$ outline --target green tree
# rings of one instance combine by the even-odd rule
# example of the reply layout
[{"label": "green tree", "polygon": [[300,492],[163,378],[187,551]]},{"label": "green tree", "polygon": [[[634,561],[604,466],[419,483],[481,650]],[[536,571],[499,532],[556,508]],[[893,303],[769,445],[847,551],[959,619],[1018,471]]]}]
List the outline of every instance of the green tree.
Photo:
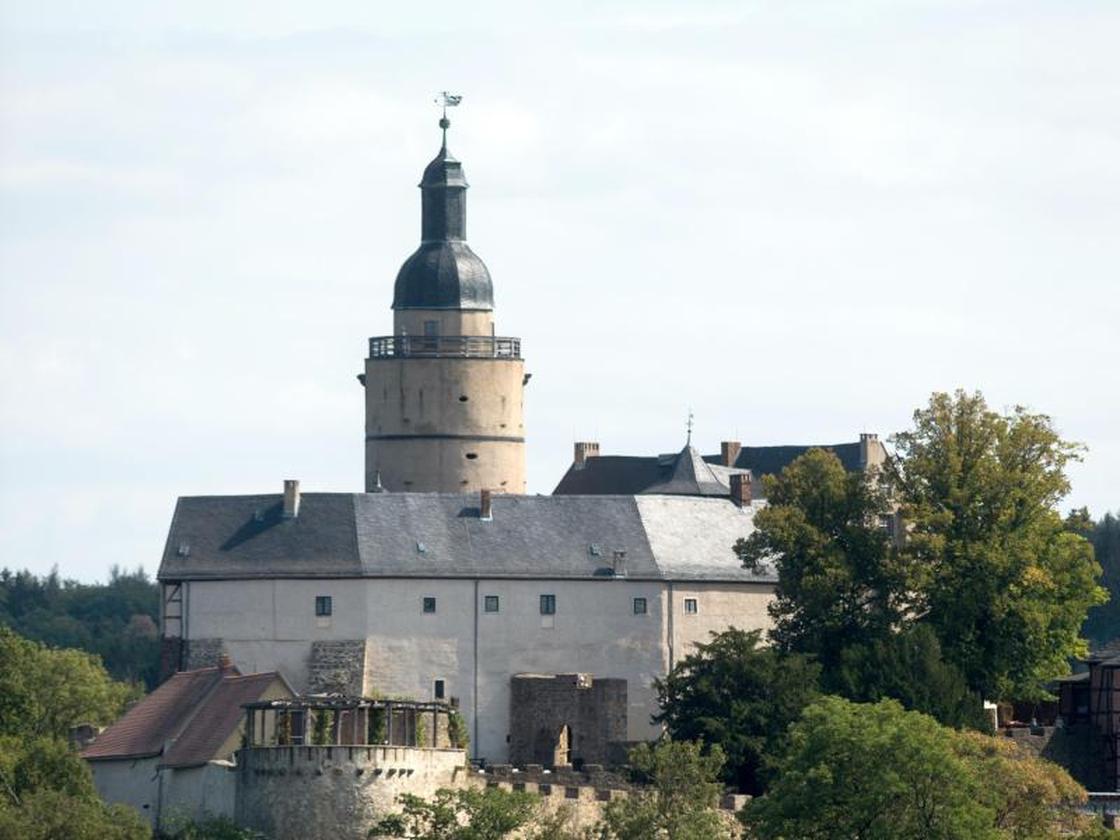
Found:
[{"label": "green tree", "polygon": [[921,609],[938,636],[946,658],[961,669],[970,686],[987,697],[1032,699],[1043,695],[1045,681],[1068,672],[1068,659],[1086,652],[1079,633],[1089,608],[1103,602],[1106,593],[1095,583],[1100,573],[1088,540],[1066,529],[1055,508],[1069,490],[1066,465],[1080,458],[1083,447],[1060,439],[1048,417],[1017,407],[1006,415],[991,410],[980,394],[933,394],[927,407],[915,412],[913,429],[892,437],[898,456],[892,476],[901,493],[908,530],[907,552],[928,574],[921,589]]},{"label": "green tree", "polygon": [[521,792],[507,792],[497,788],[487,788],[483,790],[467,789],[456,790],[440,789],[431,800],[410,794],[403,794],[397,799],[403,806],[402,813],[384,817],[369,830],[369,837],[405,838],[409,840],[500,840],[530,822],[538,812],[540,800],[536,796]]},{"label": "green tree", "polygon": [[744,631],[733,628],[718,634],[676,664],[665,678],[655,681],[661,711],[653,720],[664,724],[674,741],[698,741],[710,747],[719,747],[726,757],[725,778],[747,791],[758,793],[764,785],[767,757],[778,752],[787,727],[816,696],[819,667],[800,655],[781,656],[777,650],[760,646],[760,631]]},{"label": "green tree", "polygon": [[1091,609],[1083,629],[1086,637],[1101,645],[1120,637],[1120,517],[1110,512],[1096,522],[1091,521],[1087,510],[1083,509],[1067,517],[1066,524],[1068,528],[1090,540],[1093,544],[1095,556],[1103,571],[1102,583],[1110,595],[1108,602]]},{"label": "green tree", "polygon": [[1095,836],[1091,819],[1077,810],[1087,795],[1060,767],[1029,755],[1007,739],[951,729],[918,712],[906,711],[893,699],[873,704],[858,704],[835,697],[825,697],[810,707],[793,727],[778,779],[765,796],[751,801],[740,817],[759,840],[774,838],[891,840],[1056,840],[1060,837]]},{"label": "green tree", "polygon": [[725,757],[718,745],[706,750],[701,744],[692,742],[663,741],[654,746],[643,744],[631,751],[629,758],[632,768],[650,784],[648,788],[631,792],[629,796],[611,801],[604,809],[603,817],[593,832],[600,840],[730,840],[732,833],[715,809],[723,786],[718,782]]},{"label": "green tree", "polygon": [[95,656],[76,650],[56,650],[22,638],[0,624],[0,839],[25,838],[36,840],[93,840],[97,838],[147,838],[150,833],[146,822],[132,809],[104,806],[97,797],[89,767],[68,746],[66,738],[70,728],[79,723],[107,723],[114,719],[137,688],[112,681]]},{"label": "green tree", "polygon": [[56,570],[42,578],[25,571],[13,572],[7,569],[0,571],[0,624],[6,624],[22,636],[59,648],[77,648],[99,655],[113,678],[131,682],[140,680],[153,689],[159,677],[160,648],[158,631],[159,603],[158,587],[141,568],[129,573],[113,566],[106,584],[85,584],[60,578]]},{"label": "green tree", "polygon": [[769,609],[775,623],[769,637],[782,651],[814,654],[827,671],[835,667],[846,647],[886,637],[910,615],[911,597],[918,584],[917,568],[879,523],[892,512],[888,491],[873,472],[847,472],[833,452],[813,448],[786,467],[779,476],[764,477],[768,505],[754,515],[755,532],[734,546],[745,565],[757,569],[774,562],[779,576],[774,600]]},{"label": "green tree", "polygon": [[78,650],[54,649],[22,638],[0,624],[0,735],[66,738],[71,727],[83,723],[102,725],[110,723],[120,715],[126,703],[141,694],[139,687],[116,682],[109,677],[97,657]]},{"label": "green tree", "polygon": [[857,702],[873,702],[889,698],[899,700],[905,708],[930,714],[943,724],[986,731],[991,727],[980,696],[969,689],[959,669],[943,660],[939,642],[932,628],[919,622],[887,637],[862,644],[854,644],[842,651],[839,663],[828,676],[824,690]]},{"label": "green tree", "polygon": [[19,808],[0,803],[0,840],[148,840],[152,833],[147,823],[136,810],[122,805],[107,806],[95,799],[75,797],[56,790],[42,789],[28,795]]},{"label": "green tree", "polygon": [[855,704],[837,697],[825,697],[806,709],[802,719],[791,727],[789,750],[782,759],[777,779],[765,796],[752,801],[743,812],[744,822],[759,840],[794,838],[829,840],[836,837],[882,840],[909,838],[928,840],[981,840],[994,837],[994,811],[980,799],[981,786],[952,748],[946,729],[924,714],[905,711],[896,701],[886,700],[874,705]]}]

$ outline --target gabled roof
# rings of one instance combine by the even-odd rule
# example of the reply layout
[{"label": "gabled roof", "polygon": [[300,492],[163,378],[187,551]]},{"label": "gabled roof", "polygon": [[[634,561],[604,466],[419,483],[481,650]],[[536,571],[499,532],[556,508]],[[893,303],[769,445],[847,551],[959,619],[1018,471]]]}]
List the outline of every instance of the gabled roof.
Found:
[{"label": "gabled roof", "polygon": [[239,725],[242,713],[241,705],[259,698],[281,676],[274,672],[243,676],[233,667],[212,667],[176,673],[135,705],[120,719],[106,729],[81,753],[84,758],[92,760],[135,758],[162,756],[161,766],[191,766],[230,756],[216,755],[220,748]]},{"label": "gabled roof", "polygon": [[[640,494],[650,492],[678,493],[686,485],[670,483],[684,455],[691,447],[675,455],[641,456],[590,455],[582,465],[572,465],[553,491],[554,495]],[[723,467],[720,455],[704,455],[701,460],[709,466],[716,481],[722,485],[722,494],[712,490],[694,495],[728,495],[728,477],[731,473],[749,471],[752,476],[752,493],[758,499],[762,491],[761,479],[763,475],[777,474],[794,460],[815,446],[780,446],[743,447],[732,467]],[[860,444],[856,442],[819,446],[836,454],[847,471],[860,470]],[[674,489],[662,490],[663,485]]]},{"label": "gabled roof", "polygon": [[[159,574],[161,580],[308,577],[524,578],[587,579],[610,577],[615,552],[623,552],[626,577],[649,579],[681,577],[680,566],[656,547],[665,544],[664,532],[672,532],[694,543],[693,556],[704,561],[684,573],[728,581],[770,581],[773,577],[744,570],[731,549],[736,539],[753,531],[753,507],[739,508],[726,498],[672,497],[671,516],[650,516],[641,496],[544,496],[494,495],[491,520],[480,519],[477,494],[389,493],[352,494],[303,493],[297,518],[280,517],[281,496],[186,497],[178,501]],[[724,541],[707,547],[700,532],[714,528]]]}]

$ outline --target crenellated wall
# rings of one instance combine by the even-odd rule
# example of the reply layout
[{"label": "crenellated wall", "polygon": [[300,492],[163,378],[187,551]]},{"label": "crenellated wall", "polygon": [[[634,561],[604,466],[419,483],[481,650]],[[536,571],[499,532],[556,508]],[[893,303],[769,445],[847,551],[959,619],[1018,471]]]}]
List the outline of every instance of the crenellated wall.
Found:
[{"label": "crenellated wall", "polygon": [[291,746],[287,747],[256,747],[239,751],[236,785],[236,821],[242,826],[254,829],[273,840],[312,840],[319,837],[334,840],[366,840],[371,823],[388,812],[399,810],[397,799],[402,792],[430,798],[440,787],[462,787],[469,772],[463,750],[360,746]]}]

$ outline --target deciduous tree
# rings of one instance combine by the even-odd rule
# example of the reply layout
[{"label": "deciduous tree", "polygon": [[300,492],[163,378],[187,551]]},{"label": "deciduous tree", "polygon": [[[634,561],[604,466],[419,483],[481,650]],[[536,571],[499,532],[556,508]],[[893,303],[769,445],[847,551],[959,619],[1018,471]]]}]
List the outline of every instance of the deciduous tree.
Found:
[{"label": "deciduous tree", "polygon": [[763,788],[767,755],[776,754],[788,724],[797,718],[806,704],[816,697],[819,667],[801,655],[780,655],[779,651],[761,646],[761,631],[744,631],[733,628],[717,635],[676,664],[666,677],[655,682],[661,711],[654,721],[664,723],[674,741],[697,741],[711,747],[718,746],[726,757],[725,778],[747,791],[758,792]]},{"label": "deciduous tree", "polygon": [[746,566],[759,569],[773,562],[779,575],[775,598],[769,609],[775,623],[769,637],[782,651],[812,653],[828,671],[838,663],[842,651],[851,645],[884,638],[910,616],[912,594],[920,585],[918,568],[897,547],[880,520],[893,511],[887,491],[872,473],[848,472],[833,452],[814,448],[792,462],[780,475],[764,477],[768,505],[754,515],[755,532],[734,547]]},{"label": "deciduous tree", "polygon": [[892,437],[898,456],[893,478],[900,490],[908,526],[907,553],[928,572],[921,589],[923,617],[936,631],[946,657],[961,669],[971,687],[990,698],[1034,698],[1043,694],[1045,681],[1068,671],[1068,659],[1086,652],[1079,634],[1089,608],[1103,602],[1106,593],[1096,584],[1100,573],[1088,540],[1066,529],[1055,507],[1069,490],[1066,465],[1081,458],[1082,446],[1061,439],[1048,417],[1017,407],[1005,414],[991,410],[980,394],[933,394],[927,407],[915,412],[913,429]]}]

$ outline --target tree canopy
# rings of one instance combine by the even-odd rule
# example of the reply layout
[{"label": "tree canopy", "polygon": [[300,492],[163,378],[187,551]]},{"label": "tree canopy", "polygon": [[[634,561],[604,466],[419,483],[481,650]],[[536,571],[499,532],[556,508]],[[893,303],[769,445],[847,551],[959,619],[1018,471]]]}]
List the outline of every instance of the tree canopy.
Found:
[{"label": "tree canopy", "polygon": [[599,840],[731,840],[732,832],[715,810],[723,786],[718,782],[725,756],[718,745],[706,749],[696,742],[661,741],[655,745],[641,744],[629,753],[630,764],[650,787],[612,801],[604,808],[603,817],[591,834]]},{"label": "tree canopy", "polygon": [[1080,631],[1088,609],[1105,601],[1106,593],[1096,584],[1100,573],[1089,541],[1065,528],[1056,507],[1069,490],[1066,466],[1081,457],[1083,447],[1060,438],[1049,417],[1017,407],[1004,415],[989,408],[981,394],[933,394],[927,407],[914,412],[912,428],[891,438],[898,455],[892,477],[898,486],[908,529],[905,551],[926,571],[916,606],[936,632],[946,658],[961,669],[970,686],[990,698],[1032,699],[1043,694],[1045,681],[1068,672],[1068,658],[1086,653]]},{"label": "tree canopy", "polygon": [[13,572],[7,569],[0,570],[0,624],[6,624],[22,636],[60,648],[75,648],[99,655],[113,678],[130,682],[141,680],[151,690],[159,678],[159,604],[158,587],[141,568],[129,573],[114,566],[107,584],[87,584],[61,579],[56,570],[41,578],[27,571]]},{"label": "tree canopy", "polygon": [[[1047,417],[1018,408],[1005,415],[989,409],[980,394],[933,394],[928,406],[915,412],[913,428],[892,438],[898,454],[882,469],[848,473],[833,453],[811,449],[775,476],[765,477],[769,505],[755,515],[756,532],[734,547],[746,566],[757,568],[773,562],[779,572],[770,638],[781,651],[811,654],[823,665],[823,689],[862,700],[892,695],[953,724],[976,718],[976,701],[963,696],[961,687],[989,699],[1036,699],[1044,695],[1046,681],[1068,672],[1068,659],[1086,652],[1079,634],[1088,609],[1105,601],[1091,544],[1057,513],[1057,506],[1069,488],[1065,467],[1080,456],[1081,448],[1060,438]],[[896,539],[881,523],[892,521],[898,505],[905,539]],[[932,628],[933,636],[911,629],[921,625]]]},{"label": "tree canopy", "polygon": [[1120,517],[1110,512],[1106,513],[1101,519],[1094,522],[1085,508],[1074,512],[1066,521],[1067,528],[1084,537],[1092,543],[1096,559],[1103,571],[1102,583],[1111,596],[1108,602],[1090,609],[1083,631],[1087,638],[1099,644],[1104,644],[1120,637]]},{"label": "tree canopy", "polygon": [[788,465],[779,476],[764,477],[768,505],[754,515],[755,532],[735,549],[746,565],[757,568],[777,559],[779,581],[771,611],[776,623],[769,636],[781,650],[812,653],[829,669],[848,645],[884,637],[907,616],[907,595],[915,584],[913,569],[879,521],[892,512],[889,497],[874,477],[865,473],[848,473],[834,453],[814,448]]},{"label": "tree canopy", "polygon": [[759,793],[765,781],[766,757],[775,753],[789,723],[796,719],[806,704],[816,697],[819,667],[800,655],[781,656],[777,650],[760,646],[761,632],[730,629],[717,635],[677,663],[665,678],[655,681],[661,711],[654,721],[664,723],[674,741],[697,741],[720,748],[726,757],[724,777],[746,791]]},{"label": "tree canopy", "polygon": [[1055,838],[1091,829],[1091,820],[1075,810],[1086,794],[1060,767],[1022,753],[1005,739],[953,730],[918,712],[906,711],[893,699],[862,705],[829,695],[810,706],[792,727],[777,779],[766,795],[751,801],[741,818],[759,840],[853,838],[860,840],[1017,840]]},{"label": "tree canopy", "polygon": [[148,825],[134,809],[104,806],[96,795],[90,770],[68,745],[67,738],[70,728],[80,723],[107,724],[119,715],[127,701],[139,693],[138,686],[115,682],[108,676],[97,657],[79,650],[57,650],[23,638],[0,624],[0,837],[82,840],[109,838],[136,840],[150,836]]}]

